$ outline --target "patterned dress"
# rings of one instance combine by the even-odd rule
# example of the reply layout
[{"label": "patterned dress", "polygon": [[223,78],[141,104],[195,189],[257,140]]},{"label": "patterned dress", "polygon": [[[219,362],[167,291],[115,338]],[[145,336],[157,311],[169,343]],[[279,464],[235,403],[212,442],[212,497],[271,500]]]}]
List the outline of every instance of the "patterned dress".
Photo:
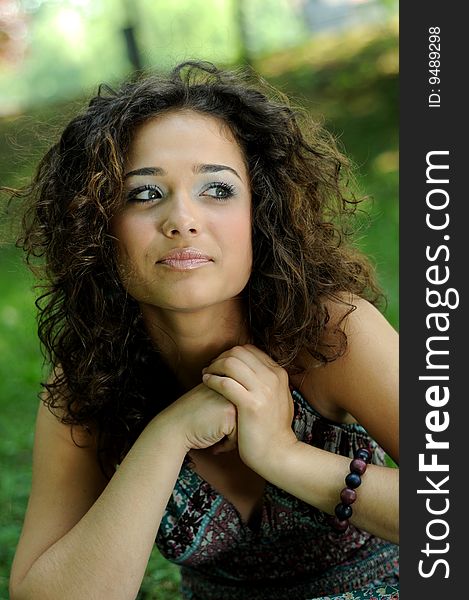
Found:
[{"label": "patterned dress", "polygon": [[[325,513],[267,482],[262,501],[262,508],[254,525],[244,523],[235,507],[184,462],[160,526],[156,541],[163,556],[181,566],[181,589],[184,600],[299,600],[323,598],[350,600],[356,599],[398,599],[398,546],[351,526],[345,534],[338,534],[332,530]],[[310,445],[349,457],[360,447],[371,445],[374,464],[384,464],[384,452],[359,424],[338,424],[328,420],[315,411],[295,389],[292,393],[294,404],[294,416],[292,427],[298,439]]]}]

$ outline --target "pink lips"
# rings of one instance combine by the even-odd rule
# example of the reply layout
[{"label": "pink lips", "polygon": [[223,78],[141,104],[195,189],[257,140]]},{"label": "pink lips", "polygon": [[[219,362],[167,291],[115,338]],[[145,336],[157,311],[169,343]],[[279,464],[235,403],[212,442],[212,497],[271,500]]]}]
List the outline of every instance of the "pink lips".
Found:
[{"label": "pink lips", "polygon": [[187,247],[185,248],[175,248],[168,252],[163,258],[158,261],[158,264],[163,264],[175,270],[189,270],[198,268],[213,261],[213,259],[196,248]]}]

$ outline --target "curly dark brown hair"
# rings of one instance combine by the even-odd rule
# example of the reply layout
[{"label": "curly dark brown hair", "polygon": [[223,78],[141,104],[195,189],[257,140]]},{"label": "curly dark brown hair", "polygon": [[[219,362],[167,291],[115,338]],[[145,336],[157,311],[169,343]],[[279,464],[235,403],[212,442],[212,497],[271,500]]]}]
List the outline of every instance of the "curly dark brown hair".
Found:
[{"label": "curly dark brown hair", "polygon": [[252,73],[220,70],[206,62],[188,61],[177,66],[168,76],[146,74],[115,89],[102,85],[87,107],[66,126],[59,141],[45,154],[29,187],[16,194],[26,196],[30,205],[23,219],[24,233],[18,243],[25,251],[29,265],[41,264],[44,291],[37,302],[39,313],[39,335],[46,357],[57,371],[54,379],[42,385],[48,390],[45,400],[51,410],[59,409],[62,422],[93,428],[98,434],[98,455],[114,462],[120,461],[151,417],[182,393],[169,366],[165,365],[145,331],[137,302],[126,293],[118,274],[114,241],[108,224],[123,202],[123,166],[136,126],[166,111],[185,109],[217,117],[228,125],[244,154],[249,172],[252,195],[253,269],[243,296],[250,319],[252,342],[288,369],[293,367],[301,349],[323,362],[334,360],[346,349],[346,336],[338,325],[325,344],[323,334],[329,319],[327,304],[332,301],[345,304],[344,317],[355,307],[344,299],[344,291],[361,296],[375,303],[382,297],[369,262],[349,241],[348,218],[356,209],[357,201],[346,185],[350,176],[349,163],[339,151],[331,136],[298,109],[293,109],[286,98]]}]

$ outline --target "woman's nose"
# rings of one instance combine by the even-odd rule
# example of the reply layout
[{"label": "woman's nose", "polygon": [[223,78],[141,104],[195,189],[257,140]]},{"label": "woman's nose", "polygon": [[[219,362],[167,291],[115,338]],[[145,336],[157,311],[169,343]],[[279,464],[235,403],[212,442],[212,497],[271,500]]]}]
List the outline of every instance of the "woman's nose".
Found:
[{"label": "woman's nose", "polygon": [[188,235],[193,236],[198,234],[200,230],[200,220],[195,202],[188,194],[181,193],[174,196],[168,204],[168,212],[162,224],[162,231],[164,235],[171,238],[180,236],[183,237]]}]

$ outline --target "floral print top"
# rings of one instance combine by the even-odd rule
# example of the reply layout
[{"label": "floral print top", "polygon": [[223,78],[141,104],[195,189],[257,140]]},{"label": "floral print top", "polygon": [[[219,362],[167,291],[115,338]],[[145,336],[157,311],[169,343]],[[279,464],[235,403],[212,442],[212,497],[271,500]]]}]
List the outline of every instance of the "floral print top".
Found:
[{"label": "floral print top", "polygon": [[[351,526],[345,534],[339,534],[331,529],[328,515],[271,484],[266,482],[261,511],[255,525],[244,523],[235,507],[192,469],[189,462],[184,461],[155,540],[163,556],[182,567],[182,595],[187,600],[301,600],[377,586],[396,586],[398,581],[398,546]],[[299,440],[316,447],[352,458],[355,450],[363,446],[372,448],[372,463],[385,465],[385,453],[359,424],[339,424],[324,418],[311,407],[297,390],[293,390],[294,414],[292,428]]]}]

